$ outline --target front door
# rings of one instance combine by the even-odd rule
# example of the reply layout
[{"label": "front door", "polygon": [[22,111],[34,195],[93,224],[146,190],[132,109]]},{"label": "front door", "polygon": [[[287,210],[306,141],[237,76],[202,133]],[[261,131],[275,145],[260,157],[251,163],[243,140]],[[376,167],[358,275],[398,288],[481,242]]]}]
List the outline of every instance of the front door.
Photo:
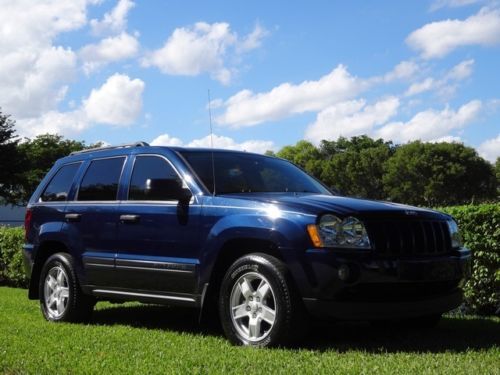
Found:
[{"label": "front door", "polygon": [[118,281],[123,288],[139,291],[146,291],[164,294],[195,294],[197,289],[198,253],[198,231],[200,208],[196,203],[196,197],[192,197],[189,201],[182,202],[175,198],[174,190],[178,191],[184,183],[171,163],[162,155],[136,155],[130,178],[130,183],[126,199],[122,201],[119,207],[119,217],[116,264],[115,264]]}]

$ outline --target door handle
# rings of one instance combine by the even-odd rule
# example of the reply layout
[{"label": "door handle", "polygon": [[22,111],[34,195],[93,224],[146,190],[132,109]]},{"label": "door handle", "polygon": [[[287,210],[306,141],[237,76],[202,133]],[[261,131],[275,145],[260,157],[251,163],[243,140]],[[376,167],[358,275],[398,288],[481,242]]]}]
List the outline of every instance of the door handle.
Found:
[{"label": "door handle", "polygon": [[120,215],[120,221],[123,223],[130,223],[128,224],[138,223],[140,220],[140,215],[136,215],[127,214],[123,215]]},{"label": "door handle", "polygon": [[67,222],[79,222],[81,219],[82,215],[77,213],[68,213],[64,215]]}]

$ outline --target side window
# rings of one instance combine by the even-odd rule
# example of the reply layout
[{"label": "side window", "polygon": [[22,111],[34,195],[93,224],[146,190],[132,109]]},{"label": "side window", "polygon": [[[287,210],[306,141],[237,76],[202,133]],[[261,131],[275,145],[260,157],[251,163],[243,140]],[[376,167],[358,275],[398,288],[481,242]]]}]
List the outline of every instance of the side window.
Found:
[{"label": "side window", "polygon": [[103,201],[116,200],[117,196],[118,186],[125,157],[119,157],[117,158],[102,159],[92,161],[85,174],[81,183],[77,199],[80,201]]},{"label": "side window", "polygon": [[182,181],[169,163],[161,157],[155,156],[137,156],[135,161],[130,183],[128,200],[173,200],[178,199],[180,190],[182,189]]},{"label": "side window", "polygon": [[65,165],[58,170],[49,183],[40,197],[40,201],[44,202],[55,201],[66,201],[70,189],[74,178],[81,164],[82,163],[74,163],[72,164]]}]

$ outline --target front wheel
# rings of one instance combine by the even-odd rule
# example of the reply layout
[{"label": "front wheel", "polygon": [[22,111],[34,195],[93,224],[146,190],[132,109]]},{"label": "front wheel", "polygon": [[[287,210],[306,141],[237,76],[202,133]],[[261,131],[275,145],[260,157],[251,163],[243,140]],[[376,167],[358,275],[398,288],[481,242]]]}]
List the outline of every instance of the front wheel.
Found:
[{"label": "front wheel", "polygon": [[94,301],[91,296],[84,295],[80,288],[74,268],[73,258],[68,253],[56,253],[48,258],[43,267],[40,278],[39,288],[40,304],[42,313],[46,320],[51,321],[75,322],[87,320],[91,315],[94,305]]},{"label": "front wheel", "polygon": [[300,337],[304,326],[303,321],[302,306],[295,293],[286,268],[283,263],[274,257],[258,253],[245,256],[237,260],[227,271],[221,286],[219,300],[219,313],[224,331],[229,340],[235,344],[263,347],[287,344]]}]

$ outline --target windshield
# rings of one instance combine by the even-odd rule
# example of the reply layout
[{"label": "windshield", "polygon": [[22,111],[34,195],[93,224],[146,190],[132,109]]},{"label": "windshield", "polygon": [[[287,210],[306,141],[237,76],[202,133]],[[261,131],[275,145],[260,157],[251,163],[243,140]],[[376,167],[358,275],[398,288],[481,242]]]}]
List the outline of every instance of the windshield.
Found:
[{"label": "windshield", "polygon": [[[291,163],[277,158],[251,154],[215,151],[213,155],[215,168],[216,194],[271,192],[301,192],[323,194],[331,194],[326,188],[313,178]],[[181,155],[185,158],[210,192],[213,193],[212,153],[203,151],[180,151]]]}]

